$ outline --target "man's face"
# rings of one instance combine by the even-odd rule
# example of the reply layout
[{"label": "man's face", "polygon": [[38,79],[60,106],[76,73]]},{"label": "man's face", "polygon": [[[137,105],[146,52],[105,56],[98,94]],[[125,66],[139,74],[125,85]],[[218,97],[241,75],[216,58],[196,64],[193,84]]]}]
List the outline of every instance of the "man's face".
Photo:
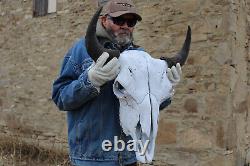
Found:
[{"label": "man's face", "polygon": [[125,14],[118,17],[112,17],[108,15],[102,17],[102,21],[103,25],[106,29],[109,34],[120,46],[123,46],[132,42],[133,38],[133,33],[134,27],[137,21],[134,15],[132,14]]}]

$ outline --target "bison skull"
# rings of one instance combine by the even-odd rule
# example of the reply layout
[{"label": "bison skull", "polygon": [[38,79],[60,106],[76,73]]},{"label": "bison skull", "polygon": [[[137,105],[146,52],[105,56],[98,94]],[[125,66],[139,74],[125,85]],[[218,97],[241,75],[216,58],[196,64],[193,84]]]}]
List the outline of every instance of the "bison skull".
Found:
[{"label": "bison skull", "polygon": [[[136,147],[137,151],[136,152],[137,159],[142,162],[151,162],[153,158],[155,146],[155,141],[157,133],[158,127],[158,123],[159,107],[161,103],[172,95],[172,86],[170,82],[167,77],[166,70],[167,72],[167,65],[165,61],[157,59],[152,58],[149,54],[143,51],[131,50],[123,52],[120,56],[119,59],[121,66],[121,70],[119,74],[114,83],[113,90],[115,94],[118,98],[120,103],[120,123],[125,134],[131,136],[135,142],[141,141],[142,144],[137,144]],[[147,145],[146,153],[142,155],[141,150]],[[148,145],[146,141],[149,141]]]}]

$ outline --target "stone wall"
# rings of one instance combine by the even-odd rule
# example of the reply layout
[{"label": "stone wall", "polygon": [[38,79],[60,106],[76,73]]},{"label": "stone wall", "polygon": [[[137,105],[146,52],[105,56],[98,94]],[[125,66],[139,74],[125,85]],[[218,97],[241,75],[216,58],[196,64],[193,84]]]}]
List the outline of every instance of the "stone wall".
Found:
[{"label": "stone wall", "polygon": [[[181,48],[188,24],[190,25],[193,33],[190,54],[187,64],[183,68],[183,79],[176,89],[176,93],[170,106],[163,111],[160,116],[157,151],[155,157],[155,165],[210,166],[242,166],[250,161],[250,119],[247,115],[250,111],[250,57],[249,50],[250,28],[249,24],[250,18],[250,0],[156,0],[152,1],[146,0],[134,0],[144,20],[138,25],[134,35],[137,44],[142,45],[153,57],[172,56]],[[57,13],[41,17],[32,18],[32,0],[0,0],[0,82],[0,137],[11,137],[16,135],[25,141],[34,144],[65,151],[67,150],[67,132],[65,112],[59,112],[51,99],[51,84],[58,74],[63,56],[76,40],[85,35],[85,30],[92,14],[96,8],[95,2],[90,0],[57,0]]]}]

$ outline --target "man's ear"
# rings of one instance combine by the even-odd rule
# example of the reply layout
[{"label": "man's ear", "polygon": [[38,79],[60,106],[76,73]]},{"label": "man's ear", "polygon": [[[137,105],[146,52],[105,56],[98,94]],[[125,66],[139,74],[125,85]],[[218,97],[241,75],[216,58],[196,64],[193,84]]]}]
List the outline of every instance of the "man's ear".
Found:
[{"label": "man's ear", "polygon": [[105,27],[107,27],[107,17],[106,16],[102,16],[100,17],[102,25]]}]

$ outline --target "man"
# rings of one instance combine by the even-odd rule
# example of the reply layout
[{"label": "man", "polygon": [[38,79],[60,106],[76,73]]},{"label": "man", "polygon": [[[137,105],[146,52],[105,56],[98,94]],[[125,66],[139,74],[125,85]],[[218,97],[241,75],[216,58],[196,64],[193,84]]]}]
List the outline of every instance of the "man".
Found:
[{"label": "man", "polygon": [[[70,151],[70,157],[72,165],[81,166],[118,166],[122,165],[133,166],[137,164],[135,153],[127,150],[121,151],[115,151],[113,147],[110,151],[103,150],[103,140],[110,140],[114,146],[114,138],[117,137],[126,143],[133,138],[125,136],[119,123],[119,102],[112,91],[113,81],[119,73],[120,67],[118,59],[114,58],[108,61],[109,53],[103,53],[96,62],[91,59],[87,52],[85,44],[85,39],[80,39],[69,51],[66,55],[63,62],[61,72],[58,79],[54,83],[52,97],[56,105],[62,110],[67,111],[68,131],[68,139]],[[143,20],[137,12],[133,3],[131,0],[111,0],[104,6],[103,13],[99,20],[96,33],[99,41],[105,48],[117,50],[121,52],[125,50],[140,50],[141,48],[133,43],[133,31],[137,22]],[[168,75],[171,82],[175,85],[180,81],[181,71],[180,64],[168,70]],[[170,104],[170,98],[161,104],[161,109]]]}]

